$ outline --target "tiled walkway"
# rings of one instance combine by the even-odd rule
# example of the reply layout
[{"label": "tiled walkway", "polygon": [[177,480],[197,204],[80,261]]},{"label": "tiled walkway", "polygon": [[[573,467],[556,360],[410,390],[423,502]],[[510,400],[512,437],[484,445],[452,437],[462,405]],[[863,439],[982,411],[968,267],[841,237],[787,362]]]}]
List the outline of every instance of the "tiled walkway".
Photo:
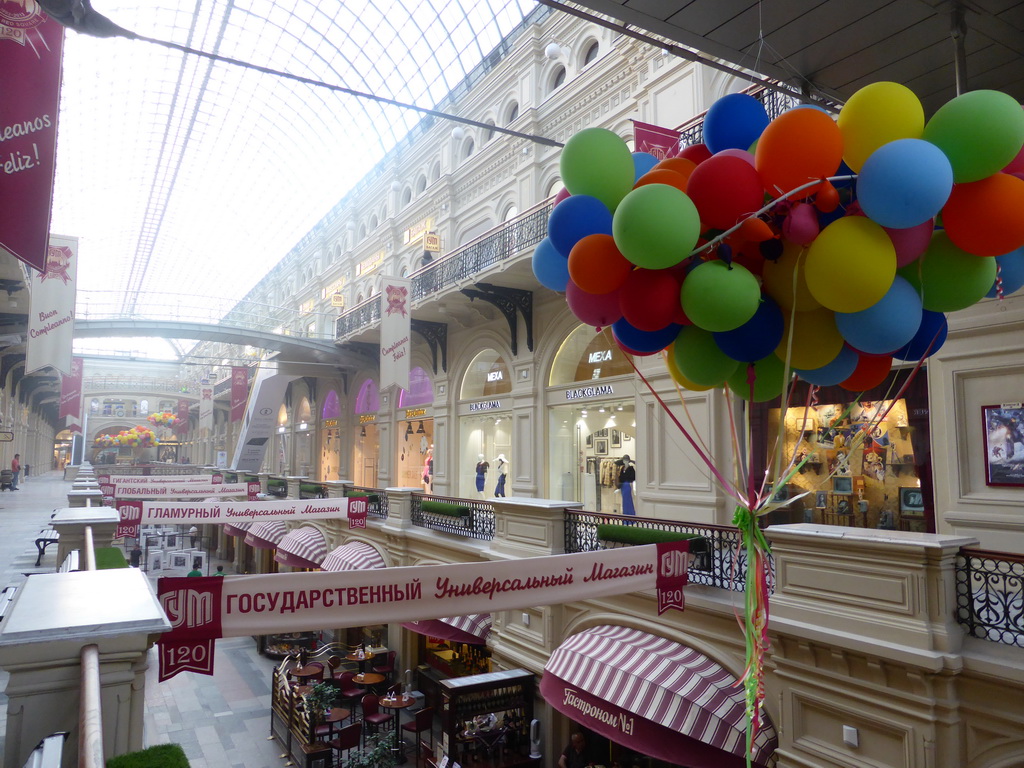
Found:
[{"label": "tiled walkway", "polygon": [[[164,683],[157,683],[157,658],[155,649],[151,650],[146,686],[145,745],[172,742],[182,744],[193,768],[277,768],[285,766],[280,743],[268,740],[270,721],[270,675],[275,662],[258,654],[253,638],[243,637],[217,641],[214,677],[184,673]],[[49,527],[49,518],[54,509],[67,505],[65,494],[70,487],[59,471],[22,479],[20,491],[0,492],[0,559],[3,569],[1,587],[21,583],[31,573],[53,572],[56,567],[56,546],[50,546],[38,569],[34,566],[37,554],[34,541],[39,531]],[[0,734],[6,732],[7,698],[0,692]],[[0,670],[0,690],[6,690],[8,675]],[[0,755],[4,738],[0,735]]]}]

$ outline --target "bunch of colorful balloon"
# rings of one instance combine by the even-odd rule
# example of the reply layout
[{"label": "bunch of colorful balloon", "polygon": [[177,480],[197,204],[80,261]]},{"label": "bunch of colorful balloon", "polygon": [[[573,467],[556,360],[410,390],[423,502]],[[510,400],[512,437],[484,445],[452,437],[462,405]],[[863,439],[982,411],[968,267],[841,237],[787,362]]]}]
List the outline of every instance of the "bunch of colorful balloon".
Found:
[{"label": "bunch of colorful balloon", "polygon": [[116,435],[102,434],[96,438],[95,443],[103,447],[118,447],[122,446],[133,447],[149,447],[159,445],[159,441],[155,433],[147,427],[140,425],[127,430],[123,430]]},{"label": "bunch of colorful balloon", "polygon": [[534,271],[541,284],[565,293],[570,310],[585,324],[610,327],[623,350],[642,356],[665,350],[672,377],[691,390],[727,385],[737,393],[763,402],[782,392],[786,364],[808,382],[860,391],[883,382],[895,359],[917,361],[936,351],[946,339],[946,313],[1019,290],[1024,282],[1024,113],[1011,97],[996,91],[970,91],[948,102],[926,121],[921,103],[909,89],[897,83],[877,82],[858,91],[834,118],[820,108],[802,105],[770,120],[760,102],[746,94],[731,94],[714,103],[704,119],[704,142],[661,162],[647,153],[630,153],[622,139],[604,129],[587,129],[570,138],[559,160],[566,190],[556,198],[546,238],[535,250]]},{"label": "bunch of colorful balloon", "polygon": [[177,416],[170,412],[160,412],[151,414],[147,417],[147,421],[155,426],[164,426],[169,428],[174,426],[178,421]]}]

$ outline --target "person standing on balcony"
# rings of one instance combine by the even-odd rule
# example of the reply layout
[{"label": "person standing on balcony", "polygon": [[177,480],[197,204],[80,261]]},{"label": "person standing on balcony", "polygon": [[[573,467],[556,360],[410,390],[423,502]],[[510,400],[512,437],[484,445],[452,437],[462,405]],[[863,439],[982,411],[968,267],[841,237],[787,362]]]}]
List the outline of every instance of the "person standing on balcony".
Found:
[{"label": "person standing on balcony", "polygon": [[19,490],[18,484],[21,469],[20,454],[16,453],[13,458],[11,463],[12,479],[11,490]]}]

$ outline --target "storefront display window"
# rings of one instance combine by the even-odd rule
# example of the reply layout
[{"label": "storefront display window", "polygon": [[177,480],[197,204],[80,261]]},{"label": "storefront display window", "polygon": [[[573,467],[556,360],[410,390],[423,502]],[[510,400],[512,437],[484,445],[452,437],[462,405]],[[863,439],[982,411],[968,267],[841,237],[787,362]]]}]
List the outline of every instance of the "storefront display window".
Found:
[{"label": "storefront display window", "polygon": [[295,445],[294,470],[298,475],[309,476],[312,468],[312,414],[309,400],[304,396],[300,402],[294,427],[295,431]]},{"label": "storefront display window", "polygon": [[353,480],[357,486],[375,488],[378,484],[379,444],[379,434],[376,422],[380,405],[377,383],[372,379],[366,379],[360,387],[355,400],[355,420],[358,426],[353,428]]},{"label": "storefront display window", "polygon": [[397,482],[400,487],[418,487],[430,494],[433,490],[433,470],[434,452],[432,407],[433,401],[433,385],[428,373],[421,366],[410,369],[410,390],[401,390],[398,401],[397,446],[396,452]]},{"label": "storefront display window", "polygon": [[635,388],[631,379],[632,367],[608,332],[595,334],[591,327],[581,326],[568,335],[554,359],[549,379],[549,492],[552,497],[580,503],[589,511],[617,514],[637,514],[634,489],[636,452]]},{"label": "storefront display window", "polygon": [[511,455],[511,400],[508,396],[512,388],[508,368],[502,356],[492,348],[479,353],[470,364],[462,383],[459,411],[460,419],[460,448],[458,472],[458,495],[463,498],[489,498],[499,494],[508,495],[510,490],[503,488],[500,478],[503,470],[508,484],[508,459]]},{"label": "storefront display window", "polygon": [[[925,373],[922,369],[902,397],[889,399],[906,381],[908,372],[896,373],[888,384],[860,396],[835,388],[820,389],[811,406],[791,406],[785,414],[783,438],[779,443],[782,460],[768,460],[768,477],[774,481],[775,475],[795,457],[794,465],[804,462],[784,485],[772,488],[773,499],[794,501],[772,513],[770,522],[811,522],[832,525],[927,532],[934,532],[926,392]],[[776,406],[766,410],[766,442],[758,440],[759,445],[775,445],[782,411]],[[805,393],[794,392],[794,402],[802,402]]]},{"label": "storefront display window", "polygon": [[321,412],[320,435],[321,452],[320,457],[320,479],[324,481],[336,481],[341,479],[340,461],[341,457],[340,430],[340,402],[336,391],[330,389],[325,398]]}]

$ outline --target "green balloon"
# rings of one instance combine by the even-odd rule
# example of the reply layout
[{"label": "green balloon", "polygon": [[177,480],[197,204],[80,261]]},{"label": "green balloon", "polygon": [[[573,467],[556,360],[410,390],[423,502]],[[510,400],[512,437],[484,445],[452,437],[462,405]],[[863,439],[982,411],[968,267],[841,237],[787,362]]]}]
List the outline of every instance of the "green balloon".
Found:
[{"label": "green balloon", "polygon": [[696,325],[708,331],[719,332],[734,330],[751,319],[759,307],[761,295],[758,279],[748,270],[740,264],[728,265],[721,261],[716,260],[702,263],[687,274],[681,287],[681,304],[688,318]]},{"label": "green balloon", "polygon": [[695,326],[684,326],[678,335],[673,347],[674,360],[681,373],[694,384],[710,387],[721,385],[736,369],[740,364],[727,356],[720,350],[711,333]]},{"label": "green balloon", "polygon": [[[784,373],[785,367],[783,361],[773,353],[753,364],[754,368],[754,379],[753,402],[765,402],[778,397],[781,393],[785,382]],[[733,374],[727,378],[727,382],[731,390],[744,399],[749,400],[751,392],[748,376],[748,364],[741,364]]]},{"label": "green balloon", "polygon": [[937,312],[952,312],[971,306],[984,297],[995,281],[997,266],[995,258],[977,256],[966,252],[955,245],[944,231],[936,231],[926,251],[918,259],[896,271],[910,282],[921,297],[924,309]]},{"label": "green balloon", "polygon": [[944,104],[926,124],[923,138],[940,148],[952,164],[955,183],[975,182],[998,172],[1014,159],[1024,143],[1024,111],[1012,96],[993,90],[978,90],[965,93]]},{"label": "green balloon", "polygon": [[635,178],[635,167],[629,148],[621,138],[611,131],[600,128],[588,128],[577,133],[569,139],[563,148],[560,157],[560,171],[564,185],[572,195],[585,194],[600,199],[613,212],[620,202],[632,188]]},{"label": "green balloon", "polygon": [[625,258],[637,266],[649,269],[662,269],[676,265],[688,255],[696,242],[700,232],[699,215],[695,206],[688,196],[677,188],[661,184],[647,184],[629,192],[616,209],[613,218],[613,235],[616,245]]}]

